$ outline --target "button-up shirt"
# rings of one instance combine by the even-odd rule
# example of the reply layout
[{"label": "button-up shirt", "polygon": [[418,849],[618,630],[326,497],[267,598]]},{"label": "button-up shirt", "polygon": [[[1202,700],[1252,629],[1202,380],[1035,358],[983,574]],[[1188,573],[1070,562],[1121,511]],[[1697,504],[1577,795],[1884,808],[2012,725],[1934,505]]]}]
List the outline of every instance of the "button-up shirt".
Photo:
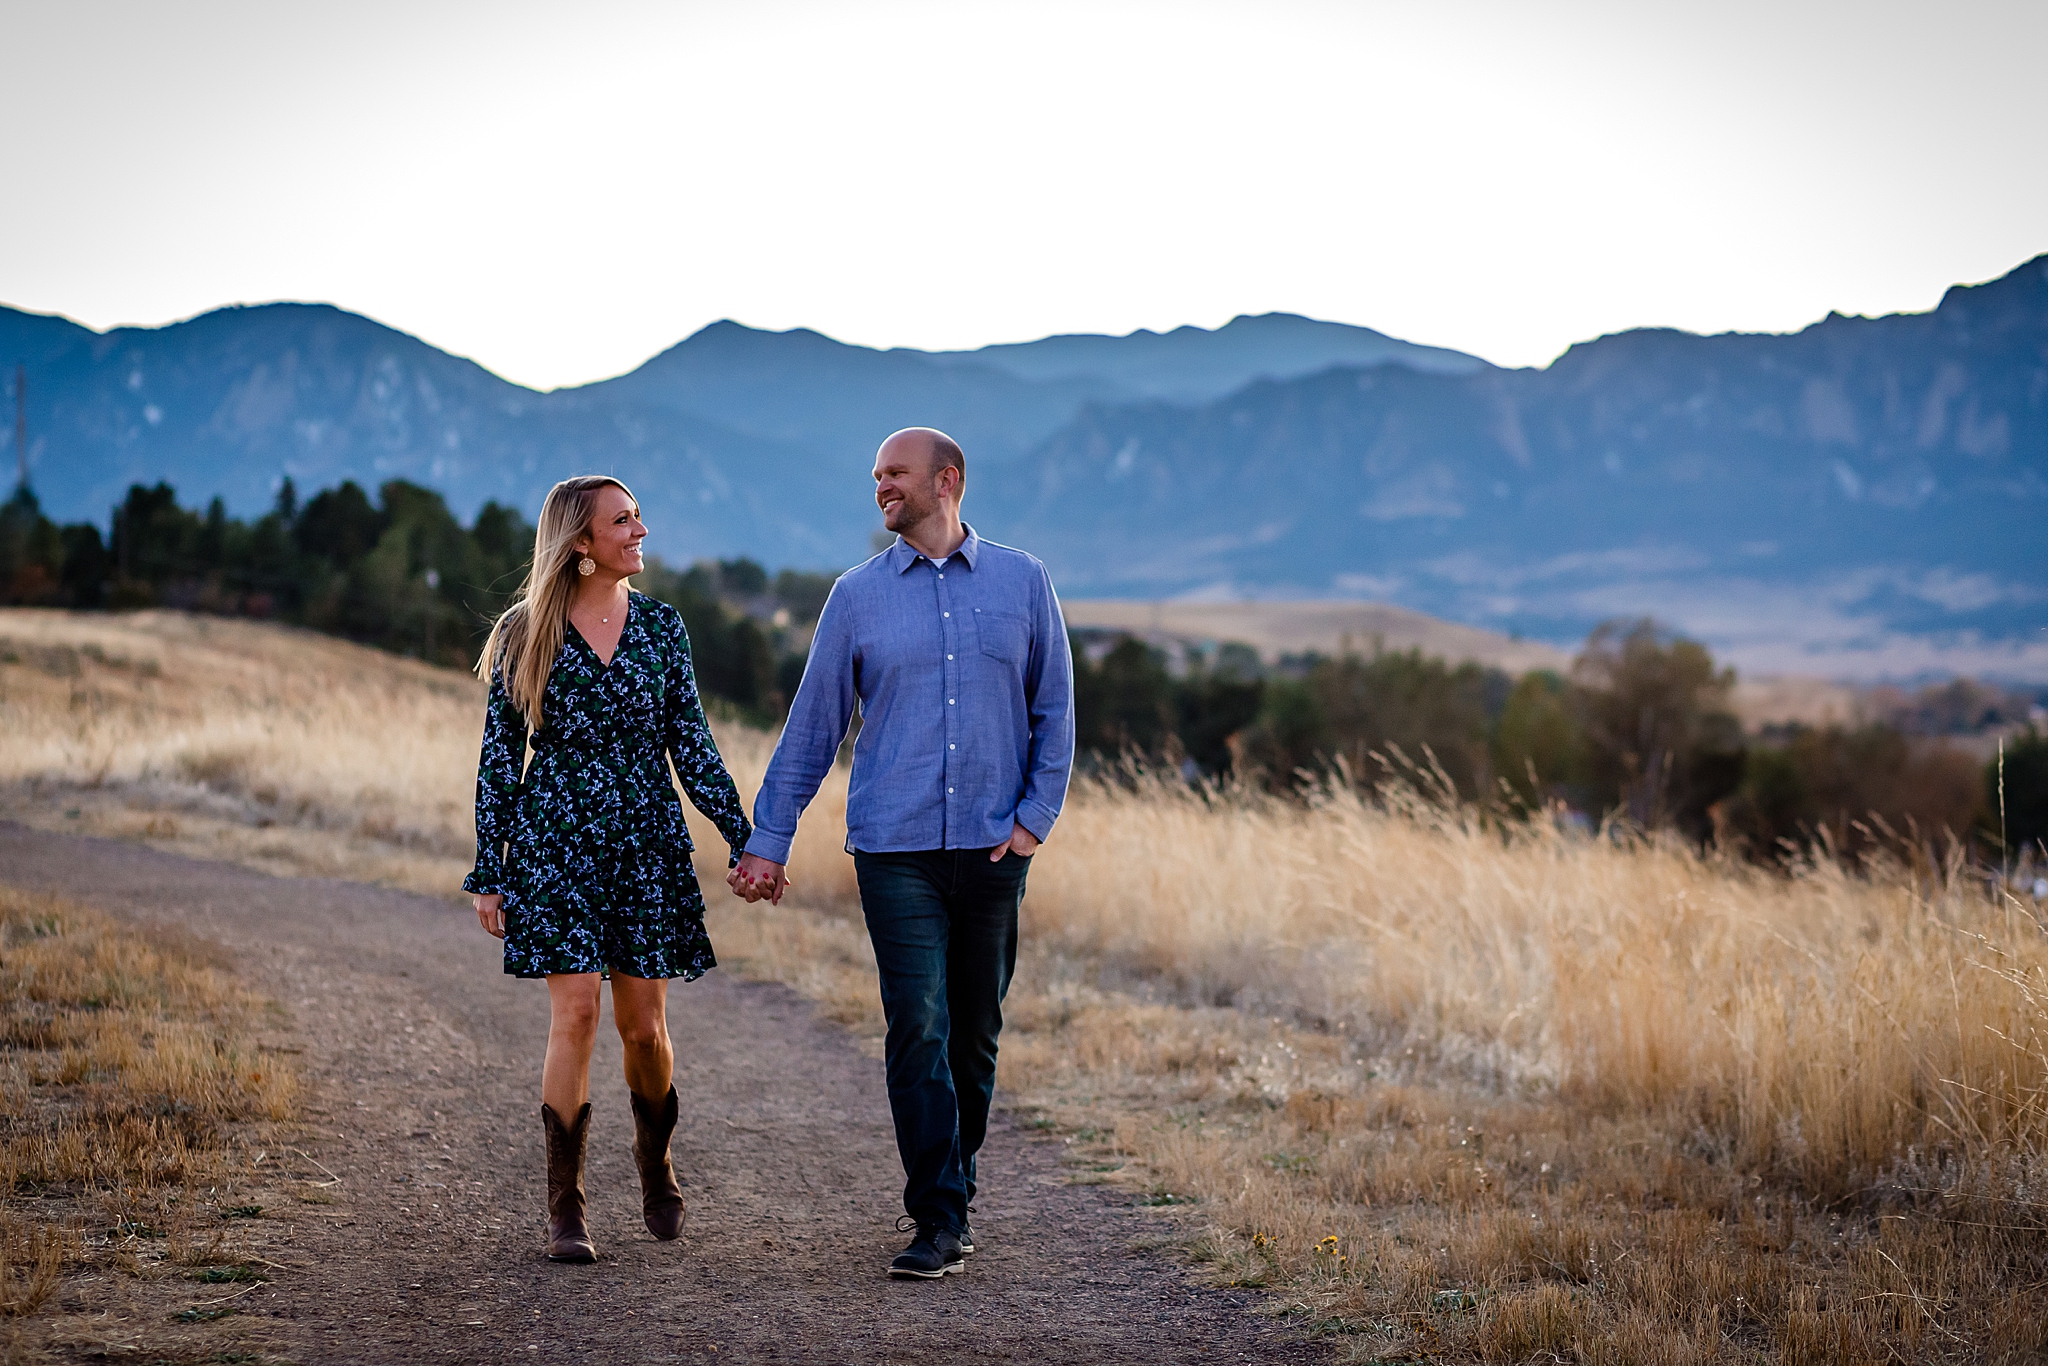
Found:
[{"label": "button-up shirt", "polygon": [[1062,808],[1073,755],[1072,661],[1060,607],[1043,564],[1027,553],[980,539],[969,526],[962,546],[937,564],[899,538],[894,545],[837,580],[821,613],[805,672],[755,804],[755,827],[746,852],[786,864],[799,817],[829,771],[857,707],[863,723],[855,745],[847,806],[848,850],[892,852],[993,847],[1010,839],[1014,823],[1045,840]]}]

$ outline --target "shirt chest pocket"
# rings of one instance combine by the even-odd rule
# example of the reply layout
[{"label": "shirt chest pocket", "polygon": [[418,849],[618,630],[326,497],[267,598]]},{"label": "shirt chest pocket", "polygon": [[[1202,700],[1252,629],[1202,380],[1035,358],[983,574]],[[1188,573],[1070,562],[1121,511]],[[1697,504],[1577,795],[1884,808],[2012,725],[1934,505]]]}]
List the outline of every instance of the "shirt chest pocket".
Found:
[{"label": "shirt chest pocket", "polygon": [[1029,647],[1029,629],[1027,621],[1022,616],[976,608],[974,615],[980,650],[985,656],[1013,664],[1023,664]]}]

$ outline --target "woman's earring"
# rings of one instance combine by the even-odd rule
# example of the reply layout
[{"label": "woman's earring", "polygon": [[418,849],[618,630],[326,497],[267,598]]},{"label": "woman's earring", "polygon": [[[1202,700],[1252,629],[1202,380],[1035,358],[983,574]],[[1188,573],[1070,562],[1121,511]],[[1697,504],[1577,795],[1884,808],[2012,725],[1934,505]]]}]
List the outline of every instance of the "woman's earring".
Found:
[{"label": "woman's earring", "polygon": [[596,569],[596,562],[586,554],[580,560],[577,567],[579,575],[587,577],[593,574]]}]

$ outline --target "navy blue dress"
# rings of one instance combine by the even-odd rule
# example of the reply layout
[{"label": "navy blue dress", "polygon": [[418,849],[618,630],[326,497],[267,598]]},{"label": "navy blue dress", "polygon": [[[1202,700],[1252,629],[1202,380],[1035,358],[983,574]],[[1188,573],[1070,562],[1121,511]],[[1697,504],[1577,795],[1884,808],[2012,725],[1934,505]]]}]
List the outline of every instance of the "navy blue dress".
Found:
[{"label": "navy blue dress", "polygon": [[752,831],[735,786],[716,749],[699,697],[681,616],[672,606],[632,591],[617,650],[608,666],[571,625],[549,677],[531,764],[522,775],[529,729],[496,672],[492,677],[476,792],[477,859],[464,890],[506,896],[505,972],[522,977],[611,971],[646,979],[695,979],[715,964],[683,810],[669,775],[668,758],[695,806],[718,826],[736,861]]}]

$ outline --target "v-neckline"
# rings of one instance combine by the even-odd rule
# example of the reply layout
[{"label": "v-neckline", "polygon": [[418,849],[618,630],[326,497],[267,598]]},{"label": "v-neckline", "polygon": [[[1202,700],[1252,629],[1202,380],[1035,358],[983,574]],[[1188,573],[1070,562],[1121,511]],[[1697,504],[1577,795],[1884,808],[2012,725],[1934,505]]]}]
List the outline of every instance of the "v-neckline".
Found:
[{"label": "v-neckline", "polygon": [[609,658],[602,656],[571,618],[566,619],[568,627],[598,662],[601,671],[608,672],[624,647],[626,634],[630,627],[630,621],[636,594],[629,590],[620,633]]}]

